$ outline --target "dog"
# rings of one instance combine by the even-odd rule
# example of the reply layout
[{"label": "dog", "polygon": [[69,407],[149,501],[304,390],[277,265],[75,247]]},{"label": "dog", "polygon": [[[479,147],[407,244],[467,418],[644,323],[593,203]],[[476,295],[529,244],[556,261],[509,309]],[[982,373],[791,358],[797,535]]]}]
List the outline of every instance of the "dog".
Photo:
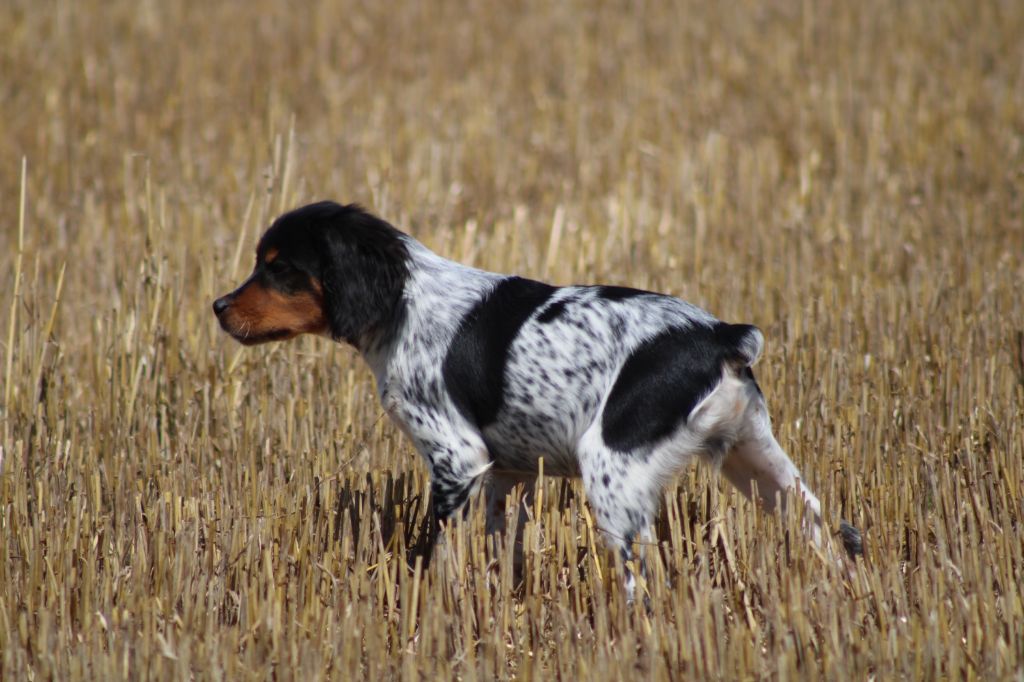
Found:
[{"label": "dog", "polygon": [[[763,351],[764,337],[754,325],[724,323],[698,307],[671,296],[617,286],[555,286],[521,277],[487,272],[448,260],[359,206],[320,201],[279,216],[259,240],[253,273],[234,291],[215,300],[212,308],[222,328],[239,342],[251,345],[313,333],[353,345],[372,369],[382,407],[420,452],[429,467],[433,516],[440,525],[460,510],[486,478],[489,525],[509,491],[519,482],[533,483],[541,456],[545,474],[581,478],[600,530],[629,566],[636,539],[649,541],[664,487],[694,458],[709,463],[749,498],[755,493],[769,511],[784,505],[791,490],[805,506],[804,524],[811,541],[822,545],[821,505],[772,433],[765,399],[751,369]],[[840,530],[849,555],[861,553],[859,532],[844,521]],[[626,588],[632,598],[635,580],[627,567]]]}]

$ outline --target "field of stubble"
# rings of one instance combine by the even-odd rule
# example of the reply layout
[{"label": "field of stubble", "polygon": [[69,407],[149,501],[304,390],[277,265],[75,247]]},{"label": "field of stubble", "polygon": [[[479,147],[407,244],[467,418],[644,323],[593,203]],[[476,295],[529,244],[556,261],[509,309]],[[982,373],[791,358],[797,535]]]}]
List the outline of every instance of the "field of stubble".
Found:
[{"label": "field of stubble", "polygon": [[[0,674],[2,679],[733,679],[1021,679],[1024,673],[1024,43],[1024,4],[1017,2],[569,2],[366,2],[13,0],[0,5]],[[798,539],[798,519],[768,517],[701,469],[689,470],[668,493],[650,558],[652,611],[625,603],[615,556],[601,548],[577,484],[548,479],[526,530],[526,577],[515,585],[506,548],[487,549],[478,512],[451,533],[445,554],[426,569],[417,561],[427,508],[425,471],[411,447],[381,413],[369,373],[349,349],[316,339],[244,349],[219,332],[208,306],[248,272],[257,235],[279,211],[318,198],[359,201],[447,256],[482,267],[565,283],[608,282],[676,293],[731,321],[757,323],[769,341],[758,371],[780,439],[824,502],[830,526],[847,517],[863,530],[868,556],[849,571],[835,566]]]}]

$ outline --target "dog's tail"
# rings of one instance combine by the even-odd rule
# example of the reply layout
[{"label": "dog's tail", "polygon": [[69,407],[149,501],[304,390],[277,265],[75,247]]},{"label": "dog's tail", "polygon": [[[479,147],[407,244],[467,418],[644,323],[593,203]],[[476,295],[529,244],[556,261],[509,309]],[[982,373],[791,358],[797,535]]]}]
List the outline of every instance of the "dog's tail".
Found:
[{"label": "dog's tail", "polygon": [[716,340],[724,350],[724,360],[737,370],[752,366],[757,362],[763,350],[764,344],[764,337],[762,333],[757,327],[746,324],[737,324],[719,323],[715,329]]}]

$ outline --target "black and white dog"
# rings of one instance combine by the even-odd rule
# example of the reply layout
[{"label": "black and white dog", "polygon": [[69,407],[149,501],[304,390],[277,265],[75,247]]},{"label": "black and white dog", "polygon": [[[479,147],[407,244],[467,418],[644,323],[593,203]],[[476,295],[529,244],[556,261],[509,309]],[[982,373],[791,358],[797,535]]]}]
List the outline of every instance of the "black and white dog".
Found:
[{"label": "black and white dog", "polygon": [[[499,509],[514,484],[533,481],[543,456],[545,474],[581,477],[600,528],[628,561],[636,538],[649,539],[663,489],[692,458],[711,463],[748,497],[755,487],[763,505],[772,510],[791,488],[806,505],[807,531],[815,543],[822,543],[821,506],[773,435],[764,399],[750,368],[762,352],[763,336],[755,326],[723,323],[705,311],[674,297],[616,286],[554,286],[519,277],[485,272],[444,259],[392,226],[356,206],[321,201],[280,216],[259,241],[254,272],[238,289],[212,304],[223,329],[244,344],[253,344],[313,333],[348,342],[360,352],[373,371],[382,405],[426,460],[431,473],[433,514],[441,522],[463,507],[481,481],[488,480],[488,508]],[[859,553],[859,534],[843,523],[843,534],[849,554]]]}]

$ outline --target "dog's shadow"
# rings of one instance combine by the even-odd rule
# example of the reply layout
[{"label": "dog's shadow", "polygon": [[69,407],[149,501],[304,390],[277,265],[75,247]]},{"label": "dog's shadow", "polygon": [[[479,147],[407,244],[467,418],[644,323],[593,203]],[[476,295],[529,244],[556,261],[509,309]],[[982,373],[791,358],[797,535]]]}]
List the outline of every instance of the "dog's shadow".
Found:
[{"label": "dog's shadow", "polygon": [[395,474],[388,472],[375,476],[369,472],[363,478],[351,477],[341,479],[329,509],[325,509],[322,483],[318,482],[312,510],[315,526],[327,521],[322,515],[333,514],[335,518],[333,534],[324,533],[321,550],[326,551],[329,545],[338,545],[346,534],[350,534],[356,544],[364,537],[364,533],[372,533],[374,545],[378,540],[387,551],[404,551],[406,561],[411,568],[419,558],[424,569],[429,565],[438,536],[438,528],[430,508],[429,489],[413,471],[406,471]]}]

